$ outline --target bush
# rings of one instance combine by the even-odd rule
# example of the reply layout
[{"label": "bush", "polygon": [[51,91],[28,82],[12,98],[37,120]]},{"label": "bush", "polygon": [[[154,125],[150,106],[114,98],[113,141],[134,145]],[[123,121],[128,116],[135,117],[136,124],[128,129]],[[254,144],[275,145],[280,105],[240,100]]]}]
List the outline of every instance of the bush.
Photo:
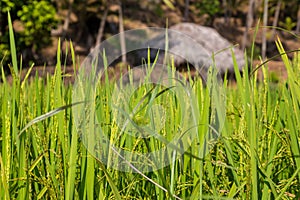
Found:
[{"label": "bush", "polygon": [[209,16],[209,20],[208,24],[212,23],[215,16],[221,13],[222,13],[221,5],[220,4],[219,0],[203,0],[196,4],[196,6],[200,11],[200,15],[207,14]]},{"label": "bush", "polygon": [[11,14],[12,21],[15,22],[19,21],[20,31],[15,31],[17,51],[20,53],[25,50],[29,50],[29,54],[34,54],[39,49],[51,44],[51,29],[56,26],[58,21],[56,18],[56,8],[52,5],[50,0],[42,0],[38,1],[36,0],[18,1],[2,0],[1,5],[0,14],[0,18],[4,19],[0,23],[0,59],[3,60],[3,65],[7,66],[10,55],[9,49],[8,26],[6,18],[8,10]]},{"label": "bush", "polygon": [[[24,5],[21,10],[18,11],[17,14],[21,21],[24,26],[24,31],[20,34],[23,36],[19,39],[23,42],[25,46],[29,47],[33,46],[35,51],[40,48],[50,44],[50,33],[52,28],[56,26],[57,20],[55,19],[56,9],[47,1],[43,0],[41,1],[32,1],[29,5]],[[35,42],[38,37],[40,39],[38,43]]]}]

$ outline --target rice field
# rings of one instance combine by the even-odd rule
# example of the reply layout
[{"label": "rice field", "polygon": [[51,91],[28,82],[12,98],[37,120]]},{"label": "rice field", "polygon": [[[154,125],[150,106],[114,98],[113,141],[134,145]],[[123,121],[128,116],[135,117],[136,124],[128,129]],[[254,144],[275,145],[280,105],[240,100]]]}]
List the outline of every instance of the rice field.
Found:
[{"label": "rice field", "polygon": [[[270,81],[267,63],[261,66],[264,77],[263,82],[257,82],[257,72],[249,73],[246,67],[242,77],[236,65],[236,86],[230,87],[226,79],[220,85],[214,82],[213,73],[208,79],[208,84],[204,85],[201,80],[191,80],[185,83],[178,81],[182,90],[172,92],[172,88],[149,84],[141,85],[131,97],[127,106],[118,107],[118,114],[112,105],[116,105],[114,97],[115,85],[107,80],[95,82],[96,88],[89,88],[85,81],[78,79],[78,85],[65,85],[61,73],[64,67],[60,59],[61,51],[58,47],[56,73],[42,80],[37,76],[30,81],[26,79],[21,82],[18,69],[21,65],[17,60],[13,37],[11,37],[12,64],[10,68],[14,78],[11,84],[6,82],[2,66],[2,82],[0,86],[0,175],[0,199],[162,199],[296,199],[300,198],[300,66],[300,53],[295,53],[293,60],[289,60],[279,40],[276,43],[288,73],[287,81],[275,84]],[[118,115],[127,115],[126,109],[136,112],[129,116],[131,125],[123,121],[121,127],[119,123],[124,119]],[[139,137],[132,135],[149,129],[152,134]],[[108,140],[103,141],[94,134],[96,129]],[[147,153],[159,151],[162,147],[166,150],[151,157]],[[74,66],[78,64],[71,46],[71,54]],[[164,122],[156,133],[152,133],[153,126],[157,126]],[[74,91],[80,94],[85,98],[77,100]],[[194,137],[185,137],[191,130]],[[186,117],[193,113],[193,121]],[[105,142],[112,142],[114,146],[105,144]],[[184,95],[187,90],[192,96]],[[129,152],[132,157],[124,155]],[[157,112],[163,108],[165,112]],[[154,110],[156,104],[160,106]]]}]

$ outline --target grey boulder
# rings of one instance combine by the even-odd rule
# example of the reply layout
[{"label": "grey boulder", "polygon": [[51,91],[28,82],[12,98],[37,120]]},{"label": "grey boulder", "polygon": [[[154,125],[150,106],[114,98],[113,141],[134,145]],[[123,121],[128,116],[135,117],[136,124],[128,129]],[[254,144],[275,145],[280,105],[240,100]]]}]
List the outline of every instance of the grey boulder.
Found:
[{"label": "grey boulder", "polygon": [[[148,46],[151,50],[150,53],[150,57],[153,61],[158,54],[158,62],[161,64],[166,62],[164,58],[174,59],[175,66],[180,66],[189,64],[196,68],[197,71],[205,78],[207,71],[210,66],[215,66],[220,74],[224,74],[226,71],[230,74],[234,74],[234,68],[232,52],[234,53],[239,70],[241,71],[245,64],[244,53],[237,46],[233,46],[230,42],[221,36],[215,29],[190,23],[181,23],[171,27],[167,30],[167,34],[163,33],[145,42],[144,46]],[[138,50],[137,57],[147,58],[148,49]],[[166,47],[166,41],[168,42]]]}]

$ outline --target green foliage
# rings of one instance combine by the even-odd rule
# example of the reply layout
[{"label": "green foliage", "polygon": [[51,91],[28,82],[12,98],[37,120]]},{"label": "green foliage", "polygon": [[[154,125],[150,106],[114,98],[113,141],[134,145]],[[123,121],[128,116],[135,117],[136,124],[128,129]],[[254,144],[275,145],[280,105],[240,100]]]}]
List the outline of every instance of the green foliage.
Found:
[{"label": "green foliage", "polygon": [[200,12],[203,14],[207,14],[211,16],[215,16],[214,15],[219,13],[221,12],[220,3],[218,0],[202,0],[199,4],[200,8]]},{"label": "green foliage", "polygon": [[[21,82],[17,70],[11,67],[14,77],[12,84],[7,83],[2,73],[3,81],[0,86],[0,199],[121,199],[174,199],[175,195],[182,199],[300,199],[300,147],[299,143],[300,111],[300,90],[299,86],[300,54],[295,55],[293,62],[289,60],[279,40],[277,46],[288,72],[288,81],[283,84],[279,83],[275,88],[270,83],[272,79],[264,68],[265,79],[263,83],[257,84],[256,74],[249,77],[246,69],[244,77],[240,75],[237,64],[235,68],[237,80],[236,88],[230,88],[225,84],[220,86],[226,90],[226,121],[220,138],[216,141],[214,146],[203,159],[199,159],[200,150],[199,143],[193,143],[187,152],[168,166],[160,170],[149,173],[141,174],[126,173],[108,168],[98,161],[89,153],[79,137],[80,133],[73,123],[74,114],[72,108],[72,85],[66,86],[62,83],[60,55],[62,50],[58,47],[58,55],[57,66],[55,75],[47,77],[47,84],[37,76],[31,83],[25,80]],[[119,134],[119,130],[110,111],[109,101],[114,87],[108,83],[97,88],[97,97],[103,103],[98,105],[98,116],[105,119],[107,123],[99,124],[110,136]],[[209,94],[210,88],[204,87],[199,79],[191,83],[203,118],[199,121],[199,135],[210,127],[205,126],[211,118],[213,111]],[[173,134],[169,131],[172,127],[179,131],[183,128],[180,122],[181,109],[176,109],[175,104],[180,106],[171,94],[154,99],[170,106],[170,120],[163,132],[162,137],[166,136],[172,138]],[[118,138],[109,138],[117,145],[138,148],[148,146],[153,149],[159,149],[150,137],[134,143],[123,134]],[[11,45],[14,63],[17,63],[13,40],[11,36]],[[135,120],[144,123],[146,119],[142,113]],[[74,67],[76,67],[74,49],[71,49]]]},{"label": "green foliage", "polygon": [[[106,167],[91,155],[79,137],[82,130],[74,125],[75,109],[71,110],[72,104],[72,85],[66,86],[62,83],[60,55],[62,50],[58,47],[58,58],[55,76],[48,76],[47,84],[36,76],[33,82],[22,81],[12,67],[15,76],[11,85],[4,80],[0,85],[0,199],[146,199],[176,199],[200,199],[300,199],[300,157],[299,132],[300,120],[299,53],[291,63],[278,40],[277,46],[288,72],[288,79],[285,84],[270,85],[271,80],[265,67],[263,69],[265,79],[261,84],[257,84],[257,73],[250,77],[246,71],[242,77],[235,63],[236,87],[232,88],[225,84],[220,86],[226,90],[226,117],[221,137],[208,145],[214,145],[203,158],[199,156],[203,149],[198,141],[191,144],[187,152],[169,165],[159,170],[149,173],[126,173]],[[99,84],[95,97],[100,101],[97,105],[97,117],[105,122],[97,124],[115,145],[130,151],[141,150],[159,150],[160,146],[151,137],[141,140],[121,134],[111,111],[111,101],[114,85],[109,83]],[[169,141],[178,130],[184,135],[188,127],[184,127],[181,116],[184,109],[180,109],[181,105],[173,93],[166,94],[153,90],[148,95],[157,97],[146,102],[149,107],[154,100],[168,108],[167,123],[159,137]],[[204,87],[201,80],[191,82],[201,117],[199,121],[199,139],[208,129],[209,120],[214,120],[210,92],[210,88]],[[146,118],[143,111],[136,119],[143,124]],[[143,90],[137,90],[137,97],[145,96]],[[74,52],[71,48],[74,67],[76,66]],[[116,154],[112,154],[111,160],[120,159]],[[137,103],[138,99],[132,98],[132,104]],[[169,148],[176,155],[176,149]]]},{"label": "green foliage", "polygon": [[[52,28],[56,25],[57,21],[55,18],[56,11],[54,7],[47,1],[43,0],[41,1],[33,1],[27,5],[23,5],[21,10],[18,11],[17,14],[24,26],[24,30],[21,34],[22,37],[20,38],[21,42],[25,44],[25,46],[33,46],[36,50],[46,45],[50,44],[50,32]],[[36,40],[38,37],[40,41],[36,42]]]},{"label": "green foliage", "polygon": [[175,9],[174,4],[173,6],[174,1],[172,0],[163,0],[163,1],[169,8],[174,9]]},{"label": "green foliage", "polygon": [[3,19],[6,20],[7,12],[15,10],[19,2],[20,1],[2,0],[0,2],[0,59],[5,65],[10,55],[9,48],[8,42],[9,43],[8,31],[4,31],[6,27],[1,27],[1,26],[6,25],[7,25],[7,21],[3,21]]},{"label": "green foliage", "polygon": [[9,58],[10,54],[8,42],[8,32],[5,32],[4,35],[0,35],[0,60],[5,64]]},{"label": "green foliage", "polygon": [[1,8],[0,6],[0,11],[5,12],[9,11],[13,8],[15,7],[15,1],[6,0],[2,0],[1,4],[0,2]]},{"label": "green foliage", "polygon": [[[253,52],[253,57],[255,59],[259,59],[259,58],[261,55],[261,50],[259,46],[257,45],[253,46],[254,47],[251,46],[246,48],[247,55],[250,55],[251,52]],[[253,51],[252,50],[253,47]]]},{"label": "green foliage", "polygon": [[280,79],[277,73],[275,72],[270,72],[269,79],[271,80],[269,81],[273,83],[277,83],[281,80]]},{"label": "green foliage", "polygon": [[196,7],[200,10],[200,14],[202,15],[204,14],[208,14],[210,18],[210,23],[212,22],[215,16],[216,15],[221,13],[222,12],[222,8],[221,8],[219,0],[203,0],[196,4]]},{"label": "green foliage", "polygon": [[10,11],[12,23],[19,21],[18,26],[18,32],[15,32],[16,37],[16,41],[17,51],[20,53],[26,49],[28,49],[34,52],[37,52],[37,50],[50,44],[51,42],[50,38],[50,34],[51,28],[55,27],[58,21],[55,17],[56,13],[55,7],[52,5],[50,0],[43,0],[39,1],[35,0],[29,0],[25,1],[19,0],[14,1],[8,0],[1,0],[0,3],[0,59],[2,60],[5,67],[7,66],[11,53],[9,49],[9,44],[7,16],[7,11]]},{"label": "green foliage", "polygon": [[292,22],[294,21],[290,18],[292,17],[286,17],[284,22],[279,22],[279,25],[283,27],[285,29],[289,31],[292,31],[295,26],[296,26],[296,22]]}]

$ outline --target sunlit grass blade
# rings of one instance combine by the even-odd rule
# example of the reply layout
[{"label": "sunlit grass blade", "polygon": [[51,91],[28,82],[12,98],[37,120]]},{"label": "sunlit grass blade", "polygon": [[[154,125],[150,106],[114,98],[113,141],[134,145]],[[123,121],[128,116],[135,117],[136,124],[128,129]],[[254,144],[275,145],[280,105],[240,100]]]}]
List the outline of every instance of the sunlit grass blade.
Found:
[{"label": "sunlit grass blade", "polygon": [[[146,67],[146,80],[138,87],[129,87],[129,92],[135,90],[133,95],[126,96],[125,101],[129,104],[130,110],[113,103],[115,84],[110,78],[105,51],[102,53],[104,69],[101,81],[93,76],[96,85],[90,84],[85,70],[81,77],[78,73],[78,65],[72,43],[69,50],[65,49],[71,55],[75,79],[78,85],[78,91],[88,96],[83,100],[76,102],[75,85],[65,85],[62,74],[67,64],[66,60],[61,64],[62,53],[60,41],[57,50],[57,60],[55,76],[49,74],[43,80],[37,72],[33,79],[28,78],[31,70],[35,68],[31,65],[23,81],[20,81],[20,70],[22,66],[22,60],[17,61],[16,48],[10,21],[9,32],[12,56],[12,64],[3,67],[1,60],[0,104],[0,199],[154,199],[158,200],[171,199],[300,199],[300,146],[299,142],[300,116],[300,62],[300,54],[296,53],[292,62],[278,39],[276,46],[288,72],[287,82],[273,83],[271,79],[267,61],[261,63],[258,68],[262,70],[263,77],[262,81],[257,80],[257,70],[249,73],[254,57],[254,41],[249,61],[242,74],[232,51],[232,57],[237,85],[231,86],[226,77],[223,84],[209,74],[206,84],[188,74],[188,81],[174,76],[175,62],[166,63],[170,83],[175,82],[179,85],[164,86],[148,82],[158,62],[158,53],[153,63],[150,62],[150,49],[148,49],[148,61],[143,63]],[[75,119],[76,108],[83,105],[89,106],[91,113],[95,113],[81,130]],[[105,143],[97,143],[98,131],[93,136],[90,132],[101,129],[112,145],[97,151]],[[134,156],[124,156],[124,152],[131,155],[158,152],[167,145],[166,151],[148,156],[144,156],[139,160],[134,160]],[[5,76],[5,70],[8,66],[13,77],[11,82]],[[195,129],[195,140],[183,139]],[[129,122],[123,126],[118,124],[120,120],[118,113]],[[128,171],[113,166],[116,162],[121,163]],[[210,125],[217,120],[221,125],[224,121],[224,127]],[[160,114],[153,109],[157,104],[160,111],[164,109]],[[157,128],[160,122],[165,122],[158,132]],[[120,87],[119,93],[125,91],[125,86]],[[177,92],[179,86],[183,88],[182,92]],[[135,131],[137,137],[129,135]],[[210,132],[218,136],[214,139]],[[88,132],[86,139],[83,130]],[[216,89],[225,89],[224,93]],[[99,100],[96,104],[91,99]],[[186,116],[194,116],[192,120]],[[90,117],[88,112],[84,117]],[[134,82],[132,75],[129,79]],[[194,109],[189,109],[192,104]],[[112,111],[117,109],[117,114]]]},{"label": "sunlit grass blade", "polygon": [[62,111],[66,109],[77,105],[82,103],[84,102],[78,102],[76,103],[75,103],[63,106],[55,109],[38,117],[37,117],[28,123],[20,132],[18,136],[20,137],[21,134],[27,129],[34,124],[35,124],[48,118],[53,116]]},{"label": "sunlit grass blade", "polygon": [[300,168],[298,168],[289,179],[285,186],[281,191],[281,192],[276,199],[277,200],[282,199],[282,197],[286,192],[287,190],[290,186],[292,182],[297,175],[299,176],[300,170]]},{"label": "sunlit grass blade", "polygon": [[28,80],[28,78],[34,66],[34,64],[32,64],[28,70],[25,76],[23,82],[22,80],[21,88],[24,90],[25,85]]},{"label": "sunlit grass blade", "polygon": [[17,76],[19,75],[18,70],[17,54],[16,49],[14,35],[12,23],[10,14],[8,11],[8,23],[9,31],[10,47],[11,55],[12,59],[12,63],[14,71],[14,72]]},{"label": "sunlit grass blade", "polygon": [[0,172],[1,176],[0,183],[1,188],[0,191],[0,195],[1,199],[10,199],[9,187],[7,177],[9,177],[6,171],[5,170],[1,154],[0,155]]},{"label": "sunlit grass blade", "polygon": [[122,199],[119,193],[119,191],[115,184],[114,183],[114,182],[111,176],[107,170],[103,165],[101,162],[99,165],[101,169],[102,169],[105,174],[106,177],[109,184],[112,189],[114,196],[115,199],[120,200]]},{"label": "sunlit grass blade", "polygon": [[[296,65],[293,70],[293,68],[292,64],[288,58],[287,54],[286,54],[281,42],[279,38],[276,44],[280,54],[282,55],[282,59],[284,63],[288,73],[288,85],[291,92],[291,99],[289,99],[290,110],[292,110],[293,114],[293,119],[291,118],[288,119],[288,123],[290,128],[291,128],[291,148],[298,170],[300,167],[300,157],[297,155],[300,155],[299,135],[298,131],[300,127],[300,111],[299,107],[300,103],[300,93],[299,80],[299,76],[295,72],[300,70],[296,67],[299,67],[299,63],[296,63]],[[298,180],[300,183],[300,174],[298,174]]]},{"label": "sunlit grass blade", "polygon": [[74,126],[73,125],[72,132],[72,136],[70,148],[70,152],[68,160],[68,171],[67,169],[68,174],[65,191],[65,199],[74,199],[74,195],[76,183],[75,184],[76,174],[77,162],[78,152],[77,154],[78,146],[78,135],[76,131]]}]

